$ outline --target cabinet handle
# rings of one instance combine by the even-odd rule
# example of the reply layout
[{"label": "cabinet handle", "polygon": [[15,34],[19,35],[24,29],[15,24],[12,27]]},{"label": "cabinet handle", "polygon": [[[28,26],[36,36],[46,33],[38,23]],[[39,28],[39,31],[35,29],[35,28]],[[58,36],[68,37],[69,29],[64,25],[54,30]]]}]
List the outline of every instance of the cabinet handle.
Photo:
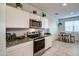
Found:
[{"label": "cabinet handle", "polygon": [[45,40],[43,39],[36,39],[38,40],[33,40],[36,41]]}]

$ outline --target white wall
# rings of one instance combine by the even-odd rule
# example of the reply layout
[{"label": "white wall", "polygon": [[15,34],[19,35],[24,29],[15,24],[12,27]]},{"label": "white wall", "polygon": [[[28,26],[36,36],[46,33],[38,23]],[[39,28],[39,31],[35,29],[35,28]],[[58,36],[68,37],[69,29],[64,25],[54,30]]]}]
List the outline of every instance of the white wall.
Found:
[{"label": "white wall", "polygon": [[16,36],[21,36],[28,33],[27,32],[28,29],[23,29],[19,28],[21,29],[14,28],[16,29],[11,28],[13,29],[7,29],[6,32],[8,33],[12,33],[10,34],[16,33]]},{"label": "white wall", "polygon": [[[36,10],[38,15],[41,15],[42,11],[39,9],[33,6],[28,3],[22,3],[23,6],[22,9],[31,13],[34,11],[32,10]],[[14,7],[16,7],[16,4],[14,3],[8,3],[6,4]]]},{"label": "white wall", "polygon": [[36,10],[38,15],[40,15],[41,17],[42,12],[43,11],[31,5],[26,3],[27,4],[22,4],[24,5],[23,8],[23,9],[28,11],[32,13],[34,9],[35,10]]},{"label": "white wall", "polygon": [[3,55],[1,56],[6,55],[6,45],[5,32],[5,4],[1,3],[0,4],[0,56]]},{"label": "white wall", "polygon": [[48,26],[49,24],[50,33],[52,34],[53,38],[53,40],[57,39],[58,33],[58,19],[55,18],[51,15],[50,14],[47,18],[49,19],[49,23]]}]

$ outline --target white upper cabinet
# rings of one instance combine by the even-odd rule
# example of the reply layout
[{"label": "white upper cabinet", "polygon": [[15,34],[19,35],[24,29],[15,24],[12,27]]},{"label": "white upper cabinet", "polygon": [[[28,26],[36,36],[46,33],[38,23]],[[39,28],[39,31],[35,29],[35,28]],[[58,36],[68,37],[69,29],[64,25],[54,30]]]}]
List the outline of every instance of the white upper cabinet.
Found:
[{"label": "white upper cabinet", "polygon": [[48,28],[48,19],[43,17],[41,17],[42,24],[42,28]]},{"label": "white upper cabinet", "polygon": [[9,28],[28,28],[29,26],[29,13],[21,10],[16,9],[18,8],[9,7],[11,6],[6,6],[6,19],[7,17],[6,22],[6,27]]},{"label": "white upper cabinet", "polygon": [[6,7],[6,28],[29,28],[29,19],[32,19],[38,21],[42,21],[42,28],[48,28],[48,19],[47,18],[38,16],[39,15],[32,14],[28,12],[23,11],[13,7],[7,6]]},{"label": "white upper cabinet", "polygon": [[30,19],[37,20],[35,21],[40,21],[40,16],[36,15],[30,13],[29,17],[30,15]]}]

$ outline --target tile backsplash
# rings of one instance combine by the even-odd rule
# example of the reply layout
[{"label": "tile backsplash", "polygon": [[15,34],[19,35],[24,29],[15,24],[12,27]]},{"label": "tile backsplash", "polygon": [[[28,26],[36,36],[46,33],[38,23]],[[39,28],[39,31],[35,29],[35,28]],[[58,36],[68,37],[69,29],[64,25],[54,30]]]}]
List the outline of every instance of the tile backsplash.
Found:
[{"label": "tile backsplash", "polygon": [[28,29],[16,28],[8,28],[10,29],[6,29],[7,34],[8,33],[12,33],[10,34],[16,33],[16,36],[20,36],[26,34],[28,33],[26,32],[34,32],[40,30],[38,29]]},{"label": "tile backsplash", "polygon": [[26,33],[27,34],[28,29],[7,29],[6,32],[8,33],[12,33],[10,34],[16,33],[16,36],[20,36],[25,34]]},{"label": "tile backsplash", "polygon": [[10,29],[6,29],[6,33],[12,33],[10,34],[16,33],[16,36],[21,36],[25,34],[27,34],[27,32],[32,32],[39,31],[43,31],[45,33],[49,33],[49,29],[48,28],[46,29],[29,29],[31,28],[27,29],[17,28],[8,28]]}]

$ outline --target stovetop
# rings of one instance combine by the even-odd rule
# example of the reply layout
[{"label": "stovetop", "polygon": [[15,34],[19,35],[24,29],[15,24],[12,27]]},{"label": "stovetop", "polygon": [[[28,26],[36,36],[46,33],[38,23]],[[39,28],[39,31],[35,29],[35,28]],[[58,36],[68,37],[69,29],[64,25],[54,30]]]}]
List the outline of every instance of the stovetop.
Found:
[{"label": "stovetop", "polygon": [[36,37],[29,37],[35,40],[43,38],[45,38],[45,36],[40,36]]}]

